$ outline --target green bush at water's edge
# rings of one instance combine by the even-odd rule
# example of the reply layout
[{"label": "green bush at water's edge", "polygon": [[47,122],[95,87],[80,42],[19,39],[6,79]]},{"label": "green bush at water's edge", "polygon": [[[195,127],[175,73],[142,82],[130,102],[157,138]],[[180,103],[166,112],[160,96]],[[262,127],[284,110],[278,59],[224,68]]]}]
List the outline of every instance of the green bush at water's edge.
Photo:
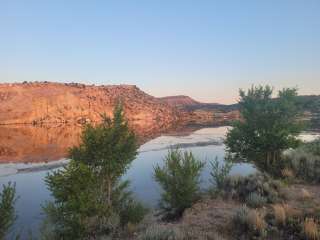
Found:
[{"label": "green bush at water's edge", "polygon": [[199,188],[200,180],[200,174],[205,164],[195,158],[191,152],[182,152],[176,148],[168,152],[168,154],[164,160],[164,166],[160,167],[158,164],[154,169],[154,174],[155,180],[159,183],[163,190],[160,206],[168,218],[180,217],[185,209],[191,207],[194,202],[199,199],[200,187]]},{"label": "green bush at water's edge", "polygon": [[113,120],[103,116],[103,122],[97,126],[87,125],[81,136],[81,144],[77,147],[73,147],[70,151],[71,162],[62,170],[58,170],[46,177],[46,183],[54,198],[52,202],[47,203],[44,207],[44,211],[47,216],[44,226],[44,233],[56,239],[81,239],[94,238],[105,235],[110,236],[117,233],[120,228],[130,222],[135,223],[139,222],[143,217],[147,210],[132,198],[131,193],[128,189],[129,182],[120,180],[137,154],[137,147],[136,138],[133,132],[129,129],[128,124],[124,118],[121,103],[114,108]]}]

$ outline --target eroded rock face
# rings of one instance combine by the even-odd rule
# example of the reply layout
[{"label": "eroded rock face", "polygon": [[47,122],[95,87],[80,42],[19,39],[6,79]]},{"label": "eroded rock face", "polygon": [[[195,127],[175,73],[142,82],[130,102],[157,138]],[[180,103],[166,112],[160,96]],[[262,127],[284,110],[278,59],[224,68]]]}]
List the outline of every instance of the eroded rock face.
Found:
[{"label": "eroded rock face", "polygon": [[179,121],[179,111],[173,107],[165,103],[160,102],[155,98],[145,93],[133,85],[122,85],[92,86],[80,84],[72,84],[50,83],[42,82],[44,83],[30,83],[0,84],[0,124],[12,124],[31,123],[36,125],[40,124],[57,123],[71,123],[100,122],[102,113],[112,117],[113,108],[120,99],[124,106],[125,115],[130,124],[141,126],[146,128],[163,129],[168,128]]}]

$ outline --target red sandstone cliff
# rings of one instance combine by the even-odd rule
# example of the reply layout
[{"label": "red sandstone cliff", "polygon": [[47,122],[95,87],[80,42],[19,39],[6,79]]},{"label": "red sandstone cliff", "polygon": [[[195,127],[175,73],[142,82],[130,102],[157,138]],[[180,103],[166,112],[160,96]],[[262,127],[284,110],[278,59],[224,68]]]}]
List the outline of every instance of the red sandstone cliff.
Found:
[{"label": "red sandstone cliff", "polygon": [[73,84],[51,83],[41,82],[43,83],[28,83],[0,84],[0,124],[6,124],[29,123],[37,124],[52,123],[72,123],[95,122],[101,120],[101,114],[104,113],[111,116],[113,108],[120,98],[124,106],[125,114],[130,124],[146,128],[164,129],[169,127],[176,123],[179,119],[179,111],[173,107],[165,103],[160,102],[155,98],[143,92],[135,86],[129,85],[92,86],[80,84]]}]

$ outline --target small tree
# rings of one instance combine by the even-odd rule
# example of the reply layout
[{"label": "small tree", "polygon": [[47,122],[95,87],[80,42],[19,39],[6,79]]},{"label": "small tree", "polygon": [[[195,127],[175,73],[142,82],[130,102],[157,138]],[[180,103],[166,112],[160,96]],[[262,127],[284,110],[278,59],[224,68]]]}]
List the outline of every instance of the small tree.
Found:
[{"label": "small tree", "polygon": [[[124,225],[130,222],[135,223],[141,220],[145,213],[145,209],[131,197],[131,193],[127,190],[129,182],[120,180],[137,154],[137,147],[135,135],[129,128],[125,119],[124,119],[122,106],[119,103],[114,110],[113,119],[103,116],[103,122],[96,126],[88,125],[84,130],[81,139],[81,144],[77,147],[73,147],[70,151],[71,162],[63,169],[48,175],[46,179],[47,184],[54,197],[54,203],[47,203],[44,209],[47,214],[47,222],[53,223],[52,231],[57,239],[73,239],[94,238],[100,235],[113,233],[120,225]],[[132,216],[127,214],[132,212]],[[50,227],[50,223],[45,225]]]},{"label": "small tree", "polygon": [[161,186],[163,189],[162,198],[160,204],[161,209],[165,212],[167,217],[172,218],[181,216],[181,215],[185,209],[191,207],[192,204],[198,199],[200,187],[199,188],[200,178],[200,173],[204,166],[203,162],[196,160],[191,151],[182,153],[180,150],[176,149],[174,150],[170,150],[164,161],[164,166],[160,167],[158,164],[154,169],[154,176],[156,180]]},{"label": "small tree", "polygon": [[11,184],[10,181],[7,185],[3,185],[3,188],[1,193],[0,194],[0,239],[4,239],[6,235],[12,226],[14,222],[16,219],[15,210],[14,206],[17,199],[16,196],[16,191],[15,184]]},{"label": "small tree", "polygon": [[214,161],[210,162],[211,165],[211,169],[210,174],[211,178],[210,180],[212,184],[214,187],[214,191],[217,192],[223,190],[226,180],[231,170],[233,165],[232,162],[231,162],[227,160],[224,164],[220,164],[217,158],[217,156]]},{"label": "small tree", "polygon": [[299,142],[296,137],[302,129],[302,125],[297,120],[300,115],[300,109],[296,101],[297,93],[297,89],[284,89],[278,92],[278,98],[272,98],[273,89],[269,86],[261,87],[251,87],[247,92],[240,90],[240,99],[239,104],[241,116],[241,120],[235,122],[232,129],[227,133],[226,144],[228,151],[248,160],[252,160],[260,167],[267,170],[275,166],[280,158],[281,152],[285,149],[292,147],[296,147]]},{"label": "small tree", "polygon": [[102,115],[103,123],[95,127],[91,125],[87,126],[81,138],[82,142],[80,146],[72,148],[70,151],[70,158],[78,162],[81,162],[87,165],[97,176],[104,181],[102,186],[106,187],[106,198],[108,204],[111,205],[112,199],[112,188],[119,179],[127,170],[131,163],[135,158],[137,154],[137,148],[138,148],[135,134],[129,129],[128,124],[123,115],[123,109],[121,104],[117,104],[114,110],[113,116],[113,120]]}]

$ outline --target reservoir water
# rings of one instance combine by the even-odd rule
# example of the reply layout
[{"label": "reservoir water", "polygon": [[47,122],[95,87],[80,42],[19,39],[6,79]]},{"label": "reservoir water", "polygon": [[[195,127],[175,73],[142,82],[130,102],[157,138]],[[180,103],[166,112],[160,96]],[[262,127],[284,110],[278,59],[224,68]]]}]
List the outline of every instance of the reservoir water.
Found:
[{"label": "reservoir water", "polygon": [[[209,162],[217,157],[220,162],[224,160],[225,147],[223,141],[228,128],[226,125],[222,127],[204,128],[184,134],[173,133],[159,136],[143,144],[139,149],[139,153],[137,157],[132,163],[124,178],[131,181],[130,187],[136,198],[152,208],[156,208],[160,197],[161,190],[157,183],[153,180],[153,167],[157,164],[162,165],[164,158],[170,147],[179,147],[183,150],[192,151],[197,158],[206,162],[206,166],[201,175],[201,186],[204,190],[210,184],[209,179],[210,166]],[[4,184],[8,182],[15,182],[17,193],[19,197],[16,203],[16,212],[18,217],[14,225],[13,232],[21,232],[25,233],[31,230],[36,236],[40,224],[43,218],[41,206],[46,201],[51,200],[50,192],[47,190],[44,179],[47,174],[55,169],[46,169],[46,165],[41,163],[35,166],[42,166],[39,168],[32,165],[22,165],[29,166],[26,171],[21,171],[21,163],[6,164],[3,160],[0,166],[0,185]],[[249,164],[236,164],[232,169],[232,174],[246,175],[255,171],[254,167]],[[305,134],[301,137],[309,140],[318,135],[311,134]],[[52,147],[49,143],[48,148]],[[49,157],[44,156],[45,160]],[[17,149],[20,143],[17,143]]]}]

